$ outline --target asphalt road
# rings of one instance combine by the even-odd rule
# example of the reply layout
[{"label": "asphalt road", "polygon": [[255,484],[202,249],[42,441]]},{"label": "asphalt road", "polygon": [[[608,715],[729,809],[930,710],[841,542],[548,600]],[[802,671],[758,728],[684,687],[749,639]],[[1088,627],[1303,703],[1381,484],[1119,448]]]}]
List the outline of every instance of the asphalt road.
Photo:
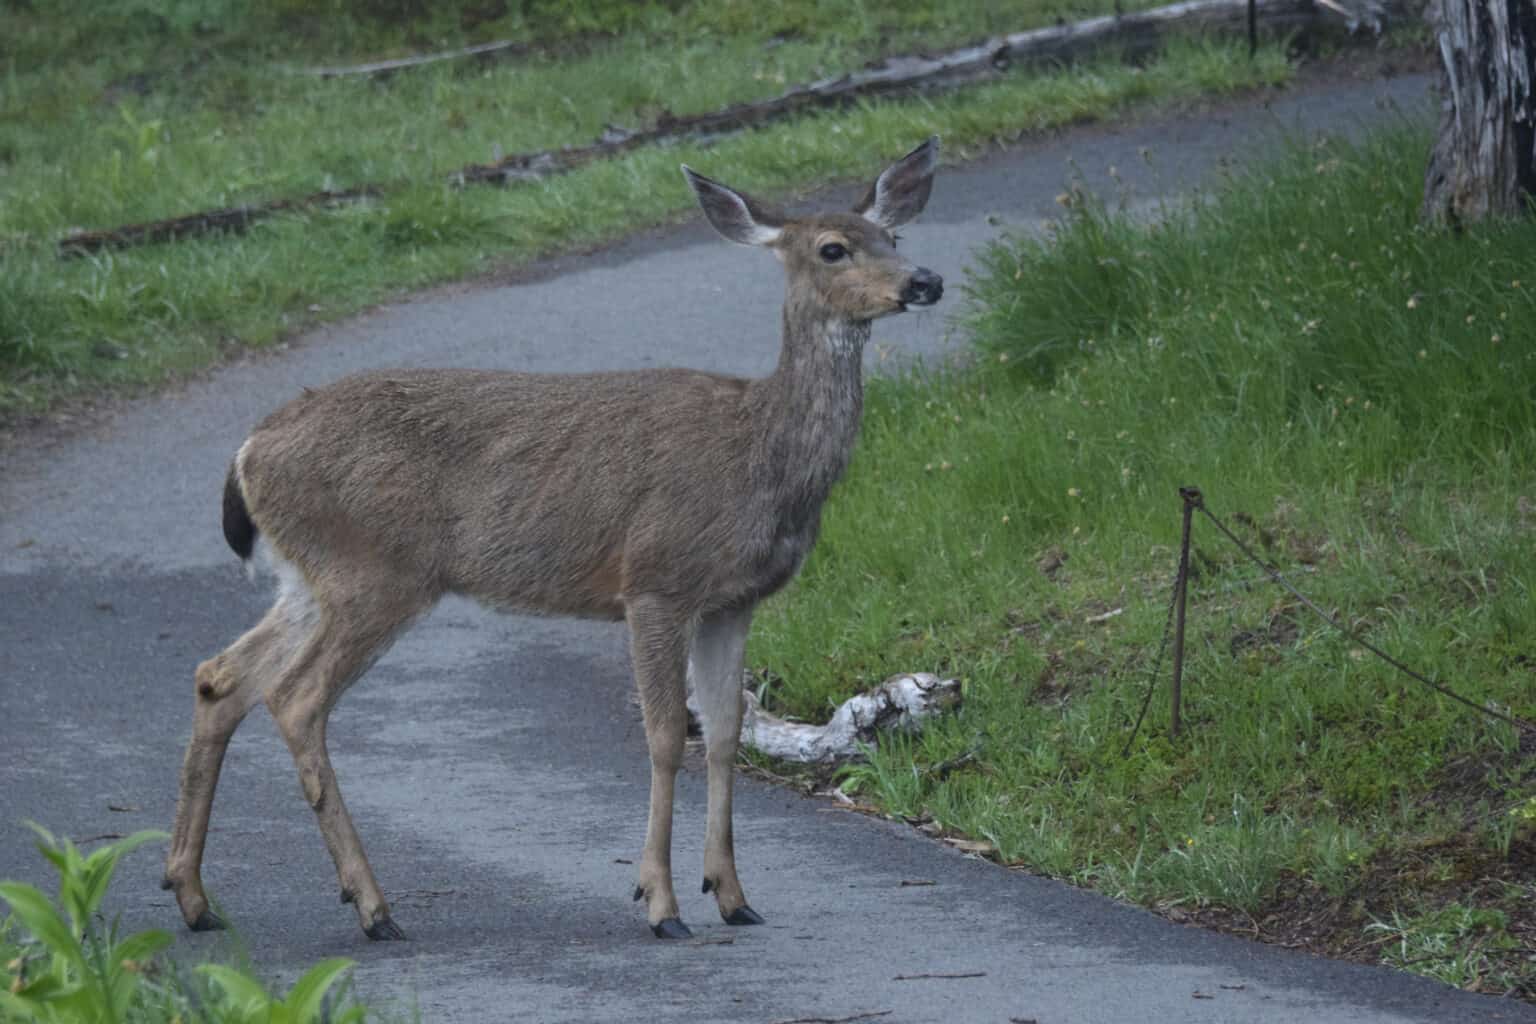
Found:
[{"label": "asphalt road", "polygon": [[[410,633],[349,696],[332,720],[331,745],[341,785],[408,943],[368,943],[337,896],[333,871],[283,745],[263,713],[254,714],[232,744],[214,815],[204,876],[257,965],[282,979],[325,955],[356,957],[361,993],[434,1020],[767,1022],[890,1011],[881,1022],[1370,1021],[1536,1020],[1536,1009],[1382,969],[1341,964],[1191,929],[1069,887],[966,857],[913,832],[743,778],[735,818],[743,883],[767,927],[726,929],[694,880],[701,857],[705,787],[697,754],[680,782],[675,862],[683,915],[699,939],[678,945],[654,941],[629,893],[643,835],[649,766],[618,627],[502,617],[450,601]],[[770,256],[726,246],[696,222],[495,282],[438,290],[300,339],[287,351],[227,367],[174,393],[129,405],[81,437],[7,452],[0,482],[0,876],[49,882],[20,820],[30,817],[75,838],[169,826],[190,714],[191,669],[257,619],[269,591],[242,578],[218,531],[218,497],[226,462],[252,423],[298,390],[368,366],[439,364],[550,370],[681,364],[738,373],[764,373],[776,357],[780,276]],[[941,172],[929,213],[905,232],[905,249],[959,285],[969,251],[1005,226],[1033,227],[1056,212],[1054,198],[1074,166],[1099,187],[1113,165],[1141,205],[1207,180],[1226,160],[1260,158],[1277,135],[1425,115],[1427,80],[1413,77],[1306,89],[1193,117],[1074,132]],[[159,852],[143,851],[125,861],[109,901],[128,927],[178,928],[180,952],[202,956],[227,948],[230,936],[182,932],[172,898],[159,890]],[[878,324],[870,362],[941,356],[951,342],[942,312]],[[895,976],[939,973],[980,976],[895,980]]]}]

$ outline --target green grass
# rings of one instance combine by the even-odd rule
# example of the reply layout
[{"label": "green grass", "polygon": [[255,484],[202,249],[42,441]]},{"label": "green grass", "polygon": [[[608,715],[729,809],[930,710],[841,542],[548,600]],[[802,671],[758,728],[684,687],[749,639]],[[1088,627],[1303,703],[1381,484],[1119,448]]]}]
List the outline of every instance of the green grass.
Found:
[{"label": "green grass", "polygon": [[[685,158],[746,187],[779,194],[869,172],[928,133],[941,132],[952,155],[1028,131],[1106,115],[1136,103],[1282,83],[1291,73],[1278,47],[1250,63],[1240,49],[1188,43],[1145,70],[1105,62],[1045,76],[1018,76],[962,93],[865,104],[701,146],[652,149],[536,185],[459,189],[447,184],[452,171],[494,155],[590,141],[608,124],[643,127],[668,110],[680,115],[765,96],[923,37],[929,46],[1111,7],[1107,0],[1042,5],[1016,0],[980,5],[959,21],[934,1],[862,6],[807,0],[781,8],[763,4],[536,5],[465,27],[402,4],[324,4],[325,18],[305,18],[299,6],[184,2],[108,4],[61,14],[51,5],[11,5],[0,10],[0,174],[0,416],[41,409],[62,395],[104,387],[149,385],[217,359],[230,348],[265,344],[304,325],[338,317],[403,290],[594,243],[684,214],[692,202],[675,168]],[[71,229],[103,227],[371,182],[391,187],[380,200],[264,222],[248,233],[60,261],[54,242]],[[500,34],[553,40],[570,31],[597,32],[575,48],[544,49],[494,65],[446,64],[372,80],[321,80],[285,73],[281,66],[457,43]],[[592,14],[585,30],[560,11]]]},{"label": "green grass", "polygon": [[[1536,775],[1519,759],[1515,732],[1405,679],[1311,615],[1197,517],[1182,738],[1169,739],[1164,689],[1128,759],[1120,756],[1163,630],[1178,538],[1181,484],[1202,486],[1208,506],[1370,640],[1470,697],[1536,719],[1536,279],[1529,260],[1536,234],[1530,221],[1445,236],[1416,223],[1427,136],[1406,126],[1360,147],[1320,142],[1149,224],[1108,213],[1074,195],[1070,216],[1051,237],[1015,239],[983,253],[967,307],[978,355],[972,367],[870,382],[863,433],[850,475],[829,504],[820,543],[797,583],[758,616],[750,661],[782,681],[769,691],[779,709],[816,719],[849,695],[898,671],[935,670],[964,678],[966,708],[915,739],[889,739],[847,782],[888,811],[993,842],[1000,858],[1146,904],[1258,922],[1274,938],[1307,912],[1323,923],[1314,946],[1532,996],[1536,969],[1507,951],[1481,974],[1436,958],[1436,948],[1466,959],[1477,935],[1481,952],[1536,944],[1530,875],[1536,863]],[[1368,927],[1383,921],[1407,936],[1392,946]],[[975,760],[944,774],[928,770],[970,751]],[[1116,607],[1125,612],[1098,625],[1085,620]]]}]

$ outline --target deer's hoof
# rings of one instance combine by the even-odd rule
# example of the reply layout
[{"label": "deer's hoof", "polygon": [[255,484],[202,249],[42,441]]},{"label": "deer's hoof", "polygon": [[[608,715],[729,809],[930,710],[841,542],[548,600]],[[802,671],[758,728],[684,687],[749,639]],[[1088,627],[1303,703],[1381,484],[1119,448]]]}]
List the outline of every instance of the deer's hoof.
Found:
[{"label": "deer's hoof", "polygon": [[735,926],[764,924],[766,920],[749,906],[743,905],[724,917],[725,923]]},{"label": "deer's hoof", "polygon": [[365,929],[365,933],[370,940],[379,941],[392,941],[405,940],[407,935],[386,915],[376,920],[372,925]]},{"label": "deer's hoof", "polygon": [[675,917],[666,919],[652,926],[652,931],[657,938],[664,939],[688,939],[692,937],[692,932],[680,919]]},{"label": "deer's hoof", "polygon": [[227,928],[226,922],[220,917],[209,910],[203,910],[188,926],[191,930],[197,932],[223,930]]}]

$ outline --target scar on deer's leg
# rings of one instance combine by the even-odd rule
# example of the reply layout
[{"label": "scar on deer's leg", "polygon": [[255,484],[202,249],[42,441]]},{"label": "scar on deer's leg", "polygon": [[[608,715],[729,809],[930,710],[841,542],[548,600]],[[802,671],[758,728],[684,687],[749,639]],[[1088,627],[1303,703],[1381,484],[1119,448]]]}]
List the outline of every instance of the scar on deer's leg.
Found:
[{"label": "scar on deer's leg", "polygon": [[748,905],[735,866],[732,820],[733,783],[743,711],[741,684],[745,647],[751,619],[750,609],[707,616],[700,624],[694,636],[690,664],[705,737],[708,786],[708,809],[702,891],[715,894],[722,919],[729,925],[763,924],[764,919]]},{"label": "scar on deer's leg", "polygon": [[675,779],[683,760],[687,723],[685,678],[688,646],[688,618],[659,603],[641,600],[631,603],[628,610],[632,659],[640,696],[652,769],[648,823],[635,898],[647,900],[647,919],[657,938],[673,939],[688,938],[692,933],[681,921],[673,886],[670,858]]},{"label": "scar on deer's leg", "polygon": [[404,939],[405,935],[391,919],[388,905],[368,862],[359,837],[343,801],[326,746],[326,724],[330,712],[342,694],[382,650],[411,611],[384,607],[370,598],[344,606],[325,604],[318,628],[302,652],[267,696],[268,707],[293,757],[305,798],[312,808],[338,874],[343,902],[353,902],[365,935],[374,940]]},{"label": "scar on deer's leg", "polygon": [[193,931],[224,928],[224,921],[210,909],[200,874],[211,809],[226,750],[234,732],[260,697],[261,683],[274,679],[291,648],[290,621],[280,602],[253,628],[222,653],[198,665],[195,676],[193,732],[184,757],[171,845],[167,854],[162,888],[174,891],[183,919]]}]

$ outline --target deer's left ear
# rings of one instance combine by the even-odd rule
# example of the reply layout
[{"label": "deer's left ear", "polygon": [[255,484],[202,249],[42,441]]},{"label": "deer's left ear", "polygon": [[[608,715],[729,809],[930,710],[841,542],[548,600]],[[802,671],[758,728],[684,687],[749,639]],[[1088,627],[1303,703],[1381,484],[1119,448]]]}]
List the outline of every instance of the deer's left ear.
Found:
[{"label": "deer's left ear", "polygon": [[930,195],[939,149],[939,136],[933,136],[885,170],[852,211],[887,229],[893,229],[913,219],[922,211]]}]

